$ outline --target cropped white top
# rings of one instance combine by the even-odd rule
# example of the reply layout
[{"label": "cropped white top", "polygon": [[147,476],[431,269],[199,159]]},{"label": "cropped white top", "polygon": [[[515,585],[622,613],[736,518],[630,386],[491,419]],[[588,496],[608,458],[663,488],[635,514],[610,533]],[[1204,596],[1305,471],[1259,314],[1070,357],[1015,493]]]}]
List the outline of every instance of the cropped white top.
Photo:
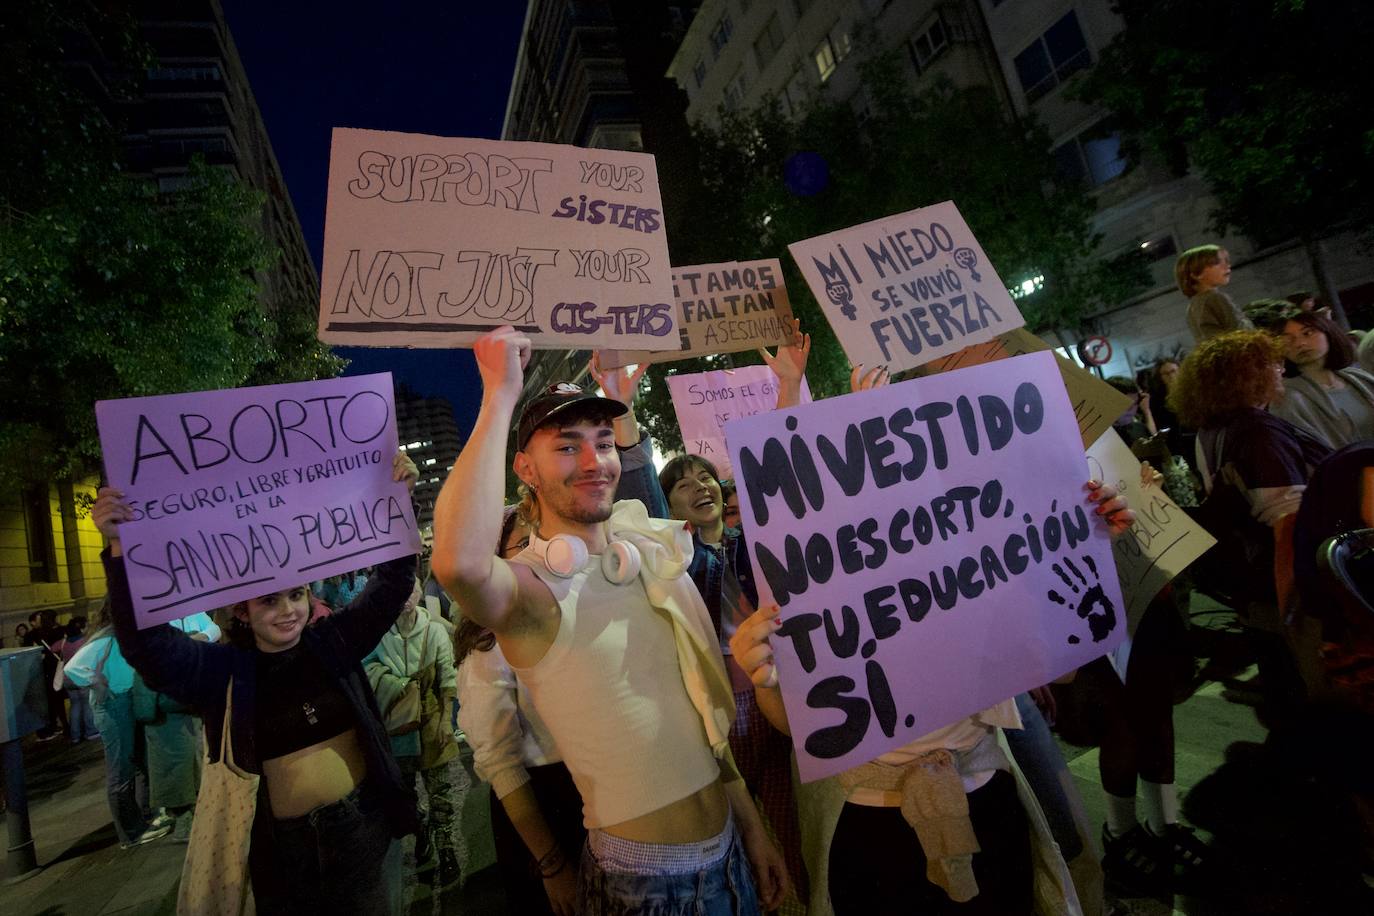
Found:
[{"label": "cropped white top", "polygon": [[584,801],[584,823],[589,829],[611,827],[651,812],[696,793],[719,777],[721,769],[712,753],[703,722],[684,685],[671,621],[651,605],[641,578],[619,586],[607,581],[598,555],[590,556],[580,571],[565,580],[550,573],[529,549],[510,560],[529,567],[551,591],[562,610],[559,631],[547,652],[533,667],[511,667],[527,689],[564,758]]}]

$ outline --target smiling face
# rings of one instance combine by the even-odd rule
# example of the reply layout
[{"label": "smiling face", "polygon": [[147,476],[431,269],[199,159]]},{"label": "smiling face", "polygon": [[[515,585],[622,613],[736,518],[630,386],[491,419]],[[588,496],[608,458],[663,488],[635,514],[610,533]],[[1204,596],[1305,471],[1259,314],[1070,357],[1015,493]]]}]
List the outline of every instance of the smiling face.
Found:
[{"label": "smiling face", "polygon": [[1324,367],[1330,347],[1330,343],[1326,334],[1319,329],[1303,322],[1289,321],[1283,326],[1282,337],[1286,358],[1301,369],[1311,367]]},{"label": "smiling face", "polygon": [[248,600],[233,607],[234,617],[249,625],[257,648],[264,652],[278,652],[292,648],[297,644],[310,615],[309,590],[303,585]]},{"label": "smiling face", "polygon": [[667,496],[672,518],[690,522],[698,530],[711,527],[722,520],[723,503],[720,485],[710,470],[703,465],[694,463],[687,468],[684,476],[674,483]]},{"label": "smiling face", "polygon": [[561,520],[579,525],[598,524],[609,519],[620,472],[620,462],[610,421],[588,418],[542,427],[531,436],[524,449],[515,456],[515,471],[522,481],[537,494],[541,522]]}]

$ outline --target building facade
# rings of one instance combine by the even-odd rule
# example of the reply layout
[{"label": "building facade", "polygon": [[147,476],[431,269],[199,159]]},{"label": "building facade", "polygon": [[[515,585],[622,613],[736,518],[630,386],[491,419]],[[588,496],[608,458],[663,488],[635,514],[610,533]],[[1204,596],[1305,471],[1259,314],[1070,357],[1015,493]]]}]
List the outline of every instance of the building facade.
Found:
[{"label": "building facade", "polygon": [[396,414],[399,446],[417,466],[420,475],[413,496],[417,509],[417,524],[426,548],[432,543],[434,508],[439,492],[461,449],[462,439],[449,401],[441,398],[425,398],[399,387],[396,392]]},{"label": "building facade", "polygon": [[[174,192],[185,180],[192,156],[199,155],[212,165],[230,170],[239,180],[264,194],[262,229],[283,256],[259,278],[262,299],[269,309],[302,309],[314,316],[319,303],[319,280],[247,78],[217,0],[135,0],[139,35],[155,55],[131,97],[112,94],[103,55],[78,35],[69,43],[67,65],[75,81],[123,128],[127,167],[134,174],[156,181],[161,191]],[[49,608],[62,612],[85,612],[106,590],[99,554],[103,540],[82,507],[94,498],[96,479],[73,482],[48,482],[18,493],[0,494],[0,634],[10,646],[16,626],[34,609]]]},{"label": "building facade", "polygon": [[[656,158],[668,237],[673,235],[673,209],[668,202],[690,192],[695,179],[694,165],[681,159],[687,149],[686,98],[664,74],[693,17],[698,3],[657,0],[529,0],[501,138],[567,144],[585,147],[652,152]],[[554,383],[584,379],[590,351],[536,351],[526,371],[525,399]]]},{"label": "building facade", "polygon": [[[1193,345],[1184,320],[1186,301],[1174,286],[1173,267],[1177,254],[1198,244],[1219,243],[1231,252],[1234,271],[1228,293],[1239,303],[1316,287],[1307,254],[1296,240],[1261,249],[1244,236],[1217,236],[1209,227],[1214,201],[1201,177],[1175,175],[1151,160],[1129,165],[1109,112],[1071,99],[1068,90],[1077,76],[1092,67],[1123,24],[1108,3],[1068,0],[705,0],[673,59],[668,72],[689,96],[688,119],[716,124],[720,111],[756,106],[766,98],[775,98],[785,115],[797,111],[819,92],[850,105],[861,117],[869,103],[857,63],[867,54],[898,50],[907,86],[916,91],[941,77],[959,85],[988,85],[1001,96],[1010,115],[1036,118],[1052,135],[1052,155],[1060,172],[1089,186],[1098,206],[1094,227],[1101,236],[1099,251],[1106,259],[1138,250],[1148,259],[1149,287],[1127,302],[1107,303],[1091,321],[1093,332],[1107,337],[1114,347],[1105,374],[1128,374]],[[1324,245],[1330,272],[1348,305],[1374,301],[1374,265],[1352,235],[1329,238]],[[1035,278],[1004,277],[1016,287]],[[1065,331],[1056,347],[1077,332]]]}]

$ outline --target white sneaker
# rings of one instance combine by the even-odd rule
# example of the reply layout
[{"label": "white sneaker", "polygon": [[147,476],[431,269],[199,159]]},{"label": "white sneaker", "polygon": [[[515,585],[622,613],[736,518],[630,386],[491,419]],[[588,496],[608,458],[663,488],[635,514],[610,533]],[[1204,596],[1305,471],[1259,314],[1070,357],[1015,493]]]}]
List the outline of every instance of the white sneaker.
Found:
[{"label": "white sneaker", "polygon": [[148,824],[148,829],[159,829],[164,826],[175,826],[176,821],[176,817],[167,812],[165,808],[160,808],[158,813]]},{"label": "white sneaker", "polygon": [[134,840],[128,843],[121,844],[121,848],[126,850],[152,842],[166,836],[172,832],[172,826],[169,824],[159,827],[150,827],[141,834]]}]

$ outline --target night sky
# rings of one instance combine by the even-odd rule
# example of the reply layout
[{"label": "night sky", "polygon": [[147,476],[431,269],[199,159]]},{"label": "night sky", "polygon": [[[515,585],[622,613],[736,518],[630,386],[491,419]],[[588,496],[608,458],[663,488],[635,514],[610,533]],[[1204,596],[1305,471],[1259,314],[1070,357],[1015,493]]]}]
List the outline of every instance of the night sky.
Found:
[{"label": "night sky", "polygon": [[[353,0],[329,3],[252,0],[222,0],[224,12],[260,109],[317,269],[321,266],[330,137],[333,126],[402,131],[460,137],[499,139],[525,10],[520,1],[364,4]],[[387,371],[422,394],[449,398],[463,434],[472,428],[480,397],[480,382],[469,350],[417,350],[349,347],[336,350],[351,362],[345,375]]]}]

